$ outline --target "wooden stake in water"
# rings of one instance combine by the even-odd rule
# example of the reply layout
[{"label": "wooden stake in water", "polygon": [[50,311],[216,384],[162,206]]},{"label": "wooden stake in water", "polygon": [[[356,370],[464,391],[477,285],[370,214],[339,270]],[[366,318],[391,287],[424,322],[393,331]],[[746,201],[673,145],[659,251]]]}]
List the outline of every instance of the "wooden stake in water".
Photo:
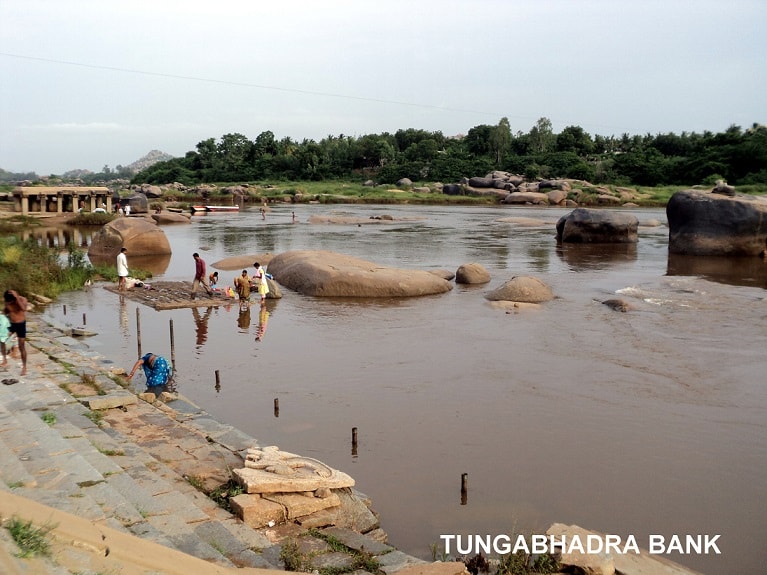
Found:
[{"label": "wooden stake in water", "polygon": [[352,430],[352,450],[351,454],[356,457],[358,453],[358,431],[357,427],[353,427]]},{"label": "wooden stake in water", "polygon": [[87,325],[86,314],[87,313],[83,313],[83,326]]},{"label": "wooden stake in water", "polygon": [[170,340],[171,354],[171,363],[173,371],[176,371],[175,352],[174,330],[173,321],[172,317],[169,321]]},{"label": "wooden stake in water", "polygon": [[66,315],[67,313],[67,307],[65,303],[63,306],[63,315]]},{"label": "wooden stake in water", "polygon": [[274,400],[274,415],[275,417],[279,417],[279,409],[280,411],[279,404],[279,400],[280,399],[276,398]]},{"label": "wooden stake in water", "polygon": [[461,505],[467,505],[467,489],[468,491],[467,481],[468,473],[463,473],[461,477]]},{"label": "wooden stake in water", "polygon": [[137,339],[137,343],[138,357],[142,356],[141,334],[140,317],[140,309],[138,306],[136,309]]},{"label": "wooden stake in water", "polygon": [[215,370],[215,389],[217,392],[220,391],[221,386],[220,383],[220,377],[219,370]]}]

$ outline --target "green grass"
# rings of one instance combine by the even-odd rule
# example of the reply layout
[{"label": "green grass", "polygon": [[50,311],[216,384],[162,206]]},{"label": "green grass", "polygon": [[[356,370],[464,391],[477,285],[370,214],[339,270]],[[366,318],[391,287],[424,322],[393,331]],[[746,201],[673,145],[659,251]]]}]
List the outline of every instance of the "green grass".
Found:
[{"label": "green grass", "polygon": [[88,411],[82,415],[87,418],[91,421],[98,426],[100,426],[103,420],[104,416],[103,412],[97,411]]},{"label": "green grass", "polygon": [[45,525],[37,528],[33,525],[31,520],[26,522],[15,516],[4,525],[21,551],[16,555],[21,558],[28,558],[38,556],[46,556],[50,555],[50,531],[56,526],[50,525]]},{"label": "green grass", "polygon": [[50,426],[52,426],[56,423],[57,419],[55,414],[52,412],[47,411],[49,412],[42,413],[41,418],[44,422]]},{"label": "green grass", "polygon": [[126,454],[123,450],[119,449],[102,448],[102,447],[95,445],[96,449],[101,453],[107,456],[122,456]]}]

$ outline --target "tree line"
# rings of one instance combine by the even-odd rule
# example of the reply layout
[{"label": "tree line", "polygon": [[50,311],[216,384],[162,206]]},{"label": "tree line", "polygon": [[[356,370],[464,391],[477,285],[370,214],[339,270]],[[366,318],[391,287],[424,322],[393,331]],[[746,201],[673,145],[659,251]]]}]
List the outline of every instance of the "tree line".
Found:
[{"label": "tree line", "polygon": [[[523,175],[529,178],[573,178],[600,184],[655,186],[711,184],[720,178],[733,185],[767,184],[767,127],[756,123],[746,129],[733,125],[722,133],[702,132],[611,136],[591,135],[579,126],[568,126],[556,134],[549,119],[541,117],[528,132],[512,132],[508,119],[504,117],[495,125],[484,124],[472,127],[465,136],[449,137],[441,133],[411,128],[362,136],[330,135],[318,141],[306,139],[299,142],[289,137],[277,139],[271,131],[263,131],[253,141],[238,133],[226,134],[218,139],[208,138],[181,157],[157,163],[132,176],[132,183],[165,184],[175,182],[191,185],[200,183],[277,180],[288,181],[357,180],[391,184],[406,177],[414,181],[441,181],[446,183],[499,170]],[[85,176],[87,182],[104,181],[126,176],[125,170],[105,168],[102,173]]]},{"label": "tree line", "polygon": [[477,125],[461,137],[447,137],[441,133],[409,128],[390,133],[364,135],[359,137],[330,135],[318,141],[307,139],[299,142],[287,137],[278,140],[271,131],[264,131],[252,141],[238,132],[204,140],[183,157],[157,163],[133,176],[132,182],[161,184],[177,181],[188,185],[197,183],[269,180],[291,180],[372,179],[380,183],[392,183],[406,177],[414,181],[454,182],[465,176],[483,175],[496,169],[524,175],[529,178],[571,178],[606,184],[647,186],[710,184],[721,178],[734,185],[767,183],[767,127],[756,124],[746,130],[734,125],[721,133],[710,132],[632,136],[624,133],[621,137],[592,135],[579,126],[569,126],[554,134],[550,120],[542,118],[527,132],[513,133],[505,116],[495,125]]}]

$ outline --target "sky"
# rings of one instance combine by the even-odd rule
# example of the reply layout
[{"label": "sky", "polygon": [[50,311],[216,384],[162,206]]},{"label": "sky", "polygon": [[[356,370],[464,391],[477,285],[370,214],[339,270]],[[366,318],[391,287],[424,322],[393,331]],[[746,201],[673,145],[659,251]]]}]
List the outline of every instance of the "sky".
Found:
[{"label": "sky", "polygon": [[570,125],[604,136],[712,131],[767,122],[767,2],[761,0],[380,0],[0,0],[0,169],[58,175],[73,169],[99,170],[129,164],[155,149],[180,157],[204,140],[238,132],[253,140],[264,130],[299,141],[340,135],[359,136],[415,128],[454,136],[507,117],[513,132],[528,132],[542,116],[551,120],[555,133]]}]

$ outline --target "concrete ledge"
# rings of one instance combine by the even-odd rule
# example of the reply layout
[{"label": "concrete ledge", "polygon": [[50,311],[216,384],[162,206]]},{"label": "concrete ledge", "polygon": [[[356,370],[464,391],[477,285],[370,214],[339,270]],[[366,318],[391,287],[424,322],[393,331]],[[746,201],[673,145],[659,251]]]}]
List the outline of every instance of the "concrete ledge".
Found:
[{"label": "concrete ledge", "polygon": [[[76,573],[83,569],[83,555],[87,556],[88,571],[116,573],[123,575],[144,575],[150,571],[167,575],[260,575],[273,575],[273,570],[254,568],[229,568],[213,564],[170,548],[110,528],[53,508],[42,505],[34,501],[8,492],[0,491],[0,515],[4,519],[15,516],[26,522],[31,521],[34,526],[54,526],[49,534],[53,537],[51,557],[55,557],[55,565],[64,566]],[[67,565],[67,560],[73,550],[77,550],[77,560],[71,565]],[[6,548],[0,545],[0,555],[6,554]],[[4,558],[0,556],[0,565],[5,565]],[[55,566],[51,558],[51,569]]]}]

